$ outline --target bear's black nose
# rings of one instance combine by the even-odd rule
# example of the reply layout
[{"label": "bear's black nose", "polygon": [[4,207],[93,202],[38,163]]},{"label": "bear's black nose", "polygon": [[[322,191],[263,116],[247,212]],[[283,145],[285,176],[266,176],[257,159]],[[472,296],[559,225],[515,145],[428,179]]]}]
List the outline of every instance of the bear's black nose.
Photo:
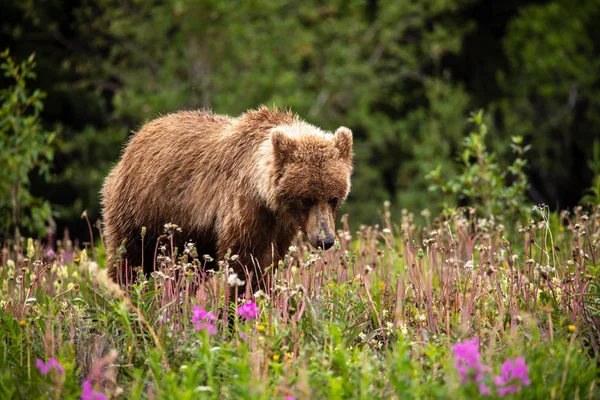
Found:
[{"label": "bear's black nose", "polygon": [[320,239],[318,242],[318,247],[322,249],[326,250],[332,247],[335,241],[335,237],[333,235],[329,234],[330,235],[326,235],[324,239]]}]

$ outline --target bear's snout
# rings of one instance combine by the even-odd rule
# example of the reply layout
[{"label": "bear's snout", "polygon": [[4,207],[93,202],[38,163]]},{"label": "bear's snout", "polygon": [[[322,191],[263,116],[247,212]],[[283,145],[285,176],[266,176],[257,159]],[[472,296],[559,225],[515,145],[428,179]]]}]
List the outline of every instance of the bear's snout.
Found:
[{"label": "bear's snout", "polygon": [[328,203],[324,201],[318,203],[310,210],[306,227],[306,231],[310,244],[314,247],[326,250],[332,247],[335,241],[334,228],[334,215]]},{"label": "bear's snout", "polygon": [[318,248],[322,249],[327,250],[332,247],[335,241],[335,237],[331,234],[327,234],[323,239],[319,239],[317,246]]}]

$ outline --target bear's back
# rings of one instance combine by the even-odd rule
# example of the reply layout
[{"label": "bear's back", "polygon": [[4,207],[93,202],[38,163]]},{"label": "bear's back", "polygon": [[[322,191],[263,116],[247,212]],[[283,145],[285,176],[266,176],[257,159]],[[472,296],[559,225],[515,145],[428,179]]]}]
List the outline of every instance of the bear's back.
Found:
[{"label": "bear's back", "polygon": [[127,147],[134,145],[139,141],[146,145],[155,144],[167,147],[196,143],[198,141],[209,140],[214,137],[221,135],[226,128],[232,125],[235,119],[224,115],[216,115],[209,111],[201,110],[194,111],[182,111],[165,115],[161,117],[146,123],[132,138]]},{"label": "bear's back", "polygon": [[[199,172],[210,175],[218,167],[219,161],[214,159],[221,148],[220,139],[232,124],[234,119],[204,111],[184,111],[166,115],[145,124],[130,140],[124,150],[120,161],[106,179],[102,193],[108,219],[113,209],[116,215],[127,216],[131,223],[161,226],[165,220],[173,217],[181,208],[181,204],[176,200],[192,189]],[[128,209],[127,214],[117,210],[120,208]],[[167,222],[182,222],[173,220]]]}]

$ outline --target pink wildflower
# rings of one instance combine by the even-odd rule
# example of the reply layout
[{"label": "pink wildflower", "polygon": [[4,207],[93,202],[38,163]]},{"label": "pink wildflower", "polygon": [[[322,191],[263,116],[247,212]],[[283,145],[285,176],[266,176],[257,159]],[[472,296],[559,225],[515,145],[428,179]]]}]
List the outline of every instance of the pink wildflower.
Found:
[{"label": "pink wildflower", "polygon": [[250,302],[242,305],[237,308],[237,312],[243,319],[251,321],[252,320],[256,319],[258,316],[259,311],[258,307],[254,302]]},{"label": "pink wildflower", "polygon": [[95,391],[92,384],[89,380],[85,380],[82,386],[82,391],[81,400],[107,400],[106,396],[100,392]]},{"label": "pink wildflower", "polygon": [[508,385],[508,386],[497,388],[498,395],[502,397],[503,396],[510,394],[516,393],[517,392],[521,389],[514,385]]},{"label": "pink wildflower", "polygon": [[455,344],[453,347],[453,352],[456,358],[456,362],[455,364],[458,372],[461,377],[461,383],[465,385],[471,378],[476,382],[483,380],[483,372],[489,369],[481,363],[481,356],[479,350],[479,338],[474,339]]},{"label": "pink wildflower", "polygon": [[286,395],[285,400],[295,400],[295,397],[291,396],[287,396]]},{"label": "pink wildflower", "polygon": [[243,341],[247,341],[248,340],[248,336],[245,332],[241,332],[239,335],[240,337]]},{"label": "pink wildflower", "polygon": [[208,312],[200,307],[194,305],[192,320],[195,326],[195,331],[202,330],[206,330],[212,335],[216,334],[216,329],[214,325],[216,318],[211,312]]},{"label": "pink wildflower", "polygon": [[491,394],[491,389],[486,385],[482,383],[478,386],[479,393],[486,396],[492,395]]},{"label": "pink wildflower", "polygon": [[51,261],[55,259],[57,255],[56,254],[54,250],[50,247],[47,247],[44,251],[44,258],[49,261]]},{"label": "pink wildflower", "polygon": [[38,359],[36,361],[36,366],[39,370],[42,375],[47,375],[50,371],[50,370],[54,369],[58,370],[60,374],[65,374],[65,372],[64,368],[56,358],[50,358],[46,364],[42,360]]},{"label": "pink wildflower", "polygon": [[502,396],[520,391],[521,387],[513,384],[517,382],[524,386],[528,386],[530,384],[530,380],[528,376],[528,368],[523,357],[519,357],[513,360],[507,360],[502,366],[499,376],[494,377],[494,382],[497,387],[498,394]]}]

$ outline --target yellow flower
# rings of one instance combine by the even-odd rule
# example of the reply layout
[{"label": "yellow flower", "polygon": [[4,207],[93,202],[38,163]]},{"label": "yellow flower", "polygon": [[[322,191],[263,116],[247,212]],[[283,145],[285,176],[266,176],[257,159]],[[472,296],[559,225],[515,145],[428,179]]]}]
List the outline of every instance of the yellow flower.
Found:
[{"label": "yellow flower", "polygon": [[280,357],[278,354],[274,354],[273,357],[273,361],[279,361]]},{"label": "yellow flower", "polygon": [[260,332],[264,332],[265,330],[265,326],[263,325],[259,325],[258,324],[257,329]]},{"label": "yellow flower", "polygon": [[26,325],[26,321],[23,319],[22,318],[19,322],[19,326],[22,327],[24,327]]},{"label": "yellow flower", "polygon": [[569,331],[574,332],[578,329],[577,328],[575,325],[569,325],[568,328]]}]

